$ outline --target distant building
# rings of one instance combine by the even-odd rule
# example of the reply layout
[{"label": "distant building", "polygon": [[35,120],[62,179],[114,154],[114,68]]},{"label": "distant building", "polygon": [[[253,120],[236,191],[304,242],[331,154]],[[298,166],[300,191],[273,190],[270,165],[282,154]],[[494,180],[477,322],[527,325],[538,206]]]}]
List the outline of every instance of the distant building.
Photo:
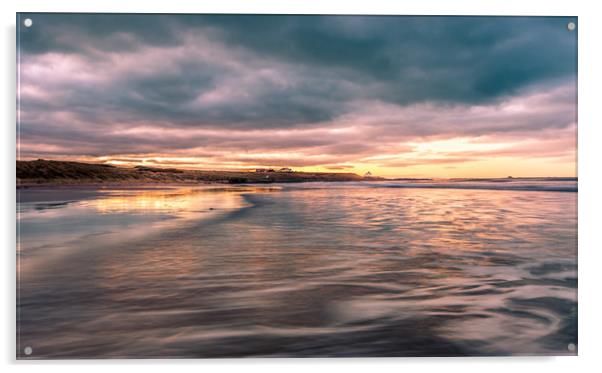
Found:
[{"label": "distant building", "polygon": [[369,171],[365,173],[364,176],[365,177],[371,177],[373,176],[371,172]]},{"label": "distant building", "polygon": [[289,173],[294,171],[291,168],[285,167],[280,169],[279,168],[278,172]]},{"label": "distant building", "polygon": [[254,172],[260,173],[277,172],[273,169],[265,168],[258,168],[254,170],[256,171]]}]

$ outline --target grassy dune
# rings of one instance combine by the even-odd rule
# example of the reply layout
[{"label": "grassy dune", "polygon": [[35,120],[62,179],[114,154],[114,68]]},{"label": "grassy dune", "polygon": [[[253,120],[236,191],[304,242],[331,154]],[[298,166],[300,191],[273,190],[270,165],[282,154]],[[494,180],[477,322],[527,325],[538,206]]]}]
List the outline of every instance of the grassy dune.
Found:
[{"label": "grassy dune", "polygon": [[132,167],[118,167],[111,165],[61,161],[41,160],[34,161],[18,161],[16,166],[17,186],[52,185],[77,185],[107,183],[242,183],[302,182],[313,181],[357,181],[365,179],[357,174],[349,173],[277,172],[262,173],[254,172],[182,170],[172,168]]}]

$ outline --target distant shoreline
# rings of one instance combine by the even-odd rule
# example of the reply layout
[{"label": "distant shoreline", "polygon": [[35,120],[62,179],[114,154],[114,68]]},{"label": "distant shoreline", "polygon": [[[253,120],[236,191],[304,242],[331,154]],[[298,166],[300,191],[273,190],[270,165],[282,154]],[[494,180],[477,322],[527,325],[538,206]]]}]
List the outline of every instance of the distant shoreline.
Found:
[{"label": "distant shoreline", "polygon": [[273,170],[256,172],[250,171],[213,171],[187,170],[171,168],[161,168],[141,166],[133,167],[119,167],[111,165],[64,161],[40,160],[16,162],[17,188],[76,186],[80,187],[115,186],[124,187],[138,185],[156,186],[169,184],[188,185],[211,184],[251,184],[290,183],[319,181],[320,182],[336,182],[374,180],[385,180],[377,177],[363,177],[353,173],[300,172],[292,171],[279,171]]},{"label": "distant shoreline", "polygon": [[401,178],[363,177],[353,173],[304,172],[261,169],[257,172],[249,171],[211,171],[148,167],[144,166],[128,167],[120,167],[107,164],[99,164],[65,161],[41,160],[16,162],[17,189],[23,189],[45,187],[74,187],[89,188],[96,187],[139,188],[143,187],[154,188],[169,186],[194,186],[208,184],[261,184],[284,183],[323,182],[378,181],[399,181],[411,183],[435,183],[442,182],[451,183],[474,182],[509,182],[542,180],[557,181],[578,181],[578,177],[516,177],[494,178],[452,178],[448,179],[428,178]]}]

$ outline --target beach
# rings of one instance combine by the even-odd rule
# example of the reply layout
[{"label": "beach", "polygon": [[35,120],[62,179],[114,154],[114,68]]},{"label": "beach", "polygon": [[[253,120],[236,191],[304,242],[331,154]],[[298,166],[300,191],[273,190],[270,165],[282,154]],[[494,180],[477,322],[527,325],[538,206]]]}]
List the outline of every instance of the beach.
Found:
[{"label": "beach", "polygon": [[576,181],[519,181],[493,182],[438,183],[376,182],[315,183],[230,186],[226,185],[144,187],[136,188],[76,188],[70,196],[70,188],[19,190],[18,219],[18,356],[24,359],[23,348],[32,345],[36,358],[95,357],[252,357],[527,355],[554,355],[575,354],[577,317]]}]

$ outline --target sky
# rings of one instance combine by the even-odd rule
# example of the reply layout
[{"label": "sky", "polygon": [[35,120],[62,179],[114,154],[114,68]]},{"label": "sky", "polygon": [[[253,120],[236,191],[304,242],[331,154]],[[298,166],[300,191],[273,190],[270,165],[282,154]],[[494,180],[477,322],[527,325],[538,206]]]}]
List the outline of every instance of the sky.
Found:
[{"label": "sky", "polygon": [[[197,169],[242,170],[264,167],[289,167],[301,171],[350,172],[388,177],[467,177],[576,176],[576,130],[577,30],[568,30],[569,17],[458,17],[195,15],[38,14],[21,14],[18,29],[18,159],[50,159]],[[31,27],[23,27],[25,17],[34,21]]]}]

